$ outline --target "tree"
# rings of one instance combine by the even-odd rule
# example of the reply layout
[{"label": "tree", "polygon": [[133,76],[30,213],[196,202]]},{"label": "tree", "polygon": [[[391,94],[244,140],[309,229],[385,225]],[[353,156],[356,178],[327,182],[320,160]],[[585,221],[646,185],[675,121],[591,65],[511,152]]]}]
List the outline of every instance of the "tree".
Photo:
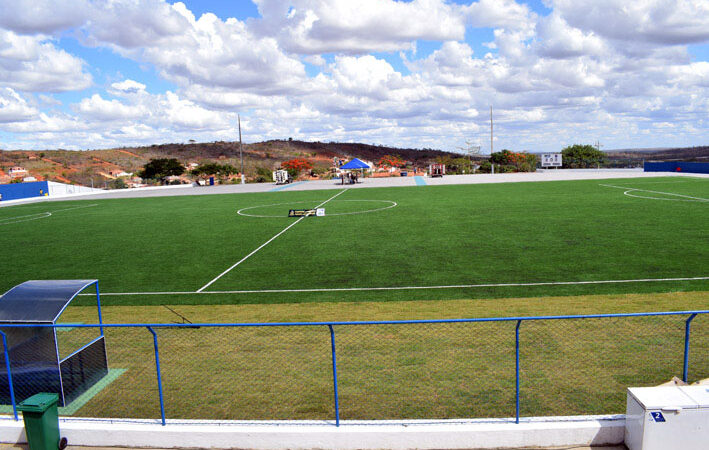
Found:
[{"label": "tree", "polygon": [[237,168],[229,164],[222,165],[215,163],[206,163],[192,170],[190,174],[197,176],[210,176],[215,175],[221,177],[226,177],[238,173]]},{"label": "tree", "polygon": [[305,159],[301,158],[296,158],[291,160],[286,161],[281,164],[282,167],[290,172],[292,169],[297,174],[304,170],[311,170],[313,166],[311,162]]},{"label": "tree", "polygon": [[602,163],[605,158],[605,154],[593,146],[591,145],[585,145],[575,144],[562,149],[562,155],[563,167],[568,168],[578,168],[593,167]]},{"label": "tree", "polygon": [[403,159],[397,155],[383,155],[380,159],[377,166],[384,167],[403,167],[405,163]]},{"label": "tree", "polygon": [[165,178],[169,176],[177,176],[182,175],[185,171],[185,169],[177,159],[171,158],[162,158],[158,159],[152,159],[147,163],[145,164],[144,169],[138,172],[138,176],[142,178],[157,179],[164,181]]},{"label": "tree", "polygon": [[532,172],[536,170],[537,156],[533,154],[525,152],[515,152],[505,149],[501,151],[492,153],[490,157],[490,162],[497,165],[501,171]]}]

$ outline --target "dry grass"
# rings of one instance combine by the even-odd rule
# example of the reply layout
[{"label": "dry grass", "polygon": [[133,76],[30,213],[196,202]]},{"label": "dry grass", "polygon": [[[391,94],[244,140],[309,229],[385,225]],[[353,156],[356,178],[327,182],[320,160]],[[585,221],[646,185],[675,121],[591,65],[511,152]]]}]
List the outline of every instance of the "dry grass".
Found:
[{"label": "dry grass", "polygon": [[[342,419],[444,418],[463,417],[508,417],[514,415],[514,322],[492,323],[361,326],[335,326]],[[329,331],[326,326],[302,327],[158,329],[167,418],[214,419],[331,419],[334,415]],[[522,386],[522,415],[544,415],[623,412],[626,386],[657,384],[682,373],[684,317],[575,320],[522,323],[521,334]],[[707,292],[543,298],[528,299],[273,305],[180,306],[175,309],[194,322],[276,322],[419,319],[604,313],[704,309],[707,305]],[[127,372],[79,411],[78,415],[112,417],[160,417],[151,334],[145,329],[106,329],[110,367],[127,368]],[[166,308],[153,306],[104,308],[105,323],[170,322],[179,319]],[[709,317],[698,317],[693,323],[690,379],[709,376]],[[61,319],[95,323],[95,309],[71,306]],[[90,333],[79,328],[61,335],[67,342]]]}]

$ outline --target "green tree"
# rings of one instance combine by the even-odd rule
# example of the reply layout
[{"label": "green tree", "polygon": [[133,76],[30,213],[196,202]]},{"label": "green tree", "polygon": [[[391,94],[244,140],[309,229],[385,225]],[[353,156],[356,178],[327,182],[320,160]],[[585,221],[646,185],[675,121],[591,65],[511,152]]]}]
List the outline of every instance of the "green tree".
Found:
[{"label": "green tree", "polygon": [[562,155],[563,167],[568,168],[579,168],[594,167],[604,162],[605,154],[591,145],[585,145],[575,144],[562,149]]},{"label": "green tree", "polygon": [[221,177],[226,177],[230,175],[238,173],[238,171],[233,165],[227,164],[222,165],[215,163],[206,163],[192,170],[190,174],[197,176],[210,176],[215,175]]},{"label": "green tree", "polygon": [[177,159],[173,158],[161,158],[159,159],[151,159],[138,174],[141,178],[158,179],[162,181],[169,176],[177,176],[182,175],[185,171],[185,169]]},{"label": "green tree", "polygon": [[109,182],[109,186],[113,189],[125,189],[128,187],[124,180],[120,178],[115,179]]}]

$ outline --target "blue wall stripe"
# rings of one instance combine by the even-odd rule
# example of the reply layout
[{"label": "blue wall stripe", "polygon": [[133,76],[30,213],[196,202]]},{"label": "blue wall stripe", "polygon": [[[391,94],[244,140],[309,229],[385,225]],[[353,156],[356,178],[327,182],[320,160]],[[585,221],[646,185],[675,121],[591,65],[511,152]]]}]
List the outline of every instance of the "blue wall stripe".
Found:
[{"label": "blue wall stripe", "polygon": [[301,181],[299,182],[298,182],[282,185],[274,188],[269,191],[270,192],[274,192],[283,190],[300,184],[306,183],[308,181]]},{"label": "blue wall stripe", "polygon": [[421,186],[426,186],[427,184],[425,180],[422,176],[414,176],[414,179],[416,183],[416,185]]},{"label": "blue wall stripe", "polygon": [[676,162],[644,162],[644,172],[674,172],[697,173],[709,173],[709,163],[693,162],[683,162],[680,161]]}]

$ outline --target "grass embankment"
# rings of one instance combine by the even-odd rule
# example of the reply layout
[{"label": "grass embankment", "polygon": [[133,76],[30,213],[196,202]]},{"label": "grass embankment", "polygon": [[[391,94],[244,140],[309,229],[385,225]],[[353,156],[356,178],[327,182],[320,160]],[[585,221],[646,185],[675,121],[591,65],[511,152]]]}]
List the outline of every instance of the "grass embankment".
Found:
[{"label": "grass embankment", "polygon": [[[514,415],[514,322],[497,323],[363,326],[335,326],[342,419],[505,417]],[[157,329],[168,418],[232,419],[331,419],[334,415],[329,331],[326,326],[310,327]],[[625,387],[658,384],[682,373],[684,316],[657,318],[570,320],[523,323],[521,327],[522,414],[528,416],[594,413],[619,413],[624,411]],[[438,301],[327,303],[283,305],[251,305],[173,306],[178,312],[194,322],[280,322],[503,317],[706,309],[709,293],[703,292],[661,294]],[[129,370],[79,411],[77,415],[113,417],[160,417],[151,334],[145,329],[106,329],[109,365]],[[144,322],[167,323],[182,320],[167,309],[159,306],[121,307],[104,307],[104,320],[108,323]],[[709,317],[700,316],[693,321],[689,380],[709,377]],[[95,307],[69,307],[62,320],[95,323]],[[59,335],[64,342],[88,339],[89,330],[79,329]]]}]

